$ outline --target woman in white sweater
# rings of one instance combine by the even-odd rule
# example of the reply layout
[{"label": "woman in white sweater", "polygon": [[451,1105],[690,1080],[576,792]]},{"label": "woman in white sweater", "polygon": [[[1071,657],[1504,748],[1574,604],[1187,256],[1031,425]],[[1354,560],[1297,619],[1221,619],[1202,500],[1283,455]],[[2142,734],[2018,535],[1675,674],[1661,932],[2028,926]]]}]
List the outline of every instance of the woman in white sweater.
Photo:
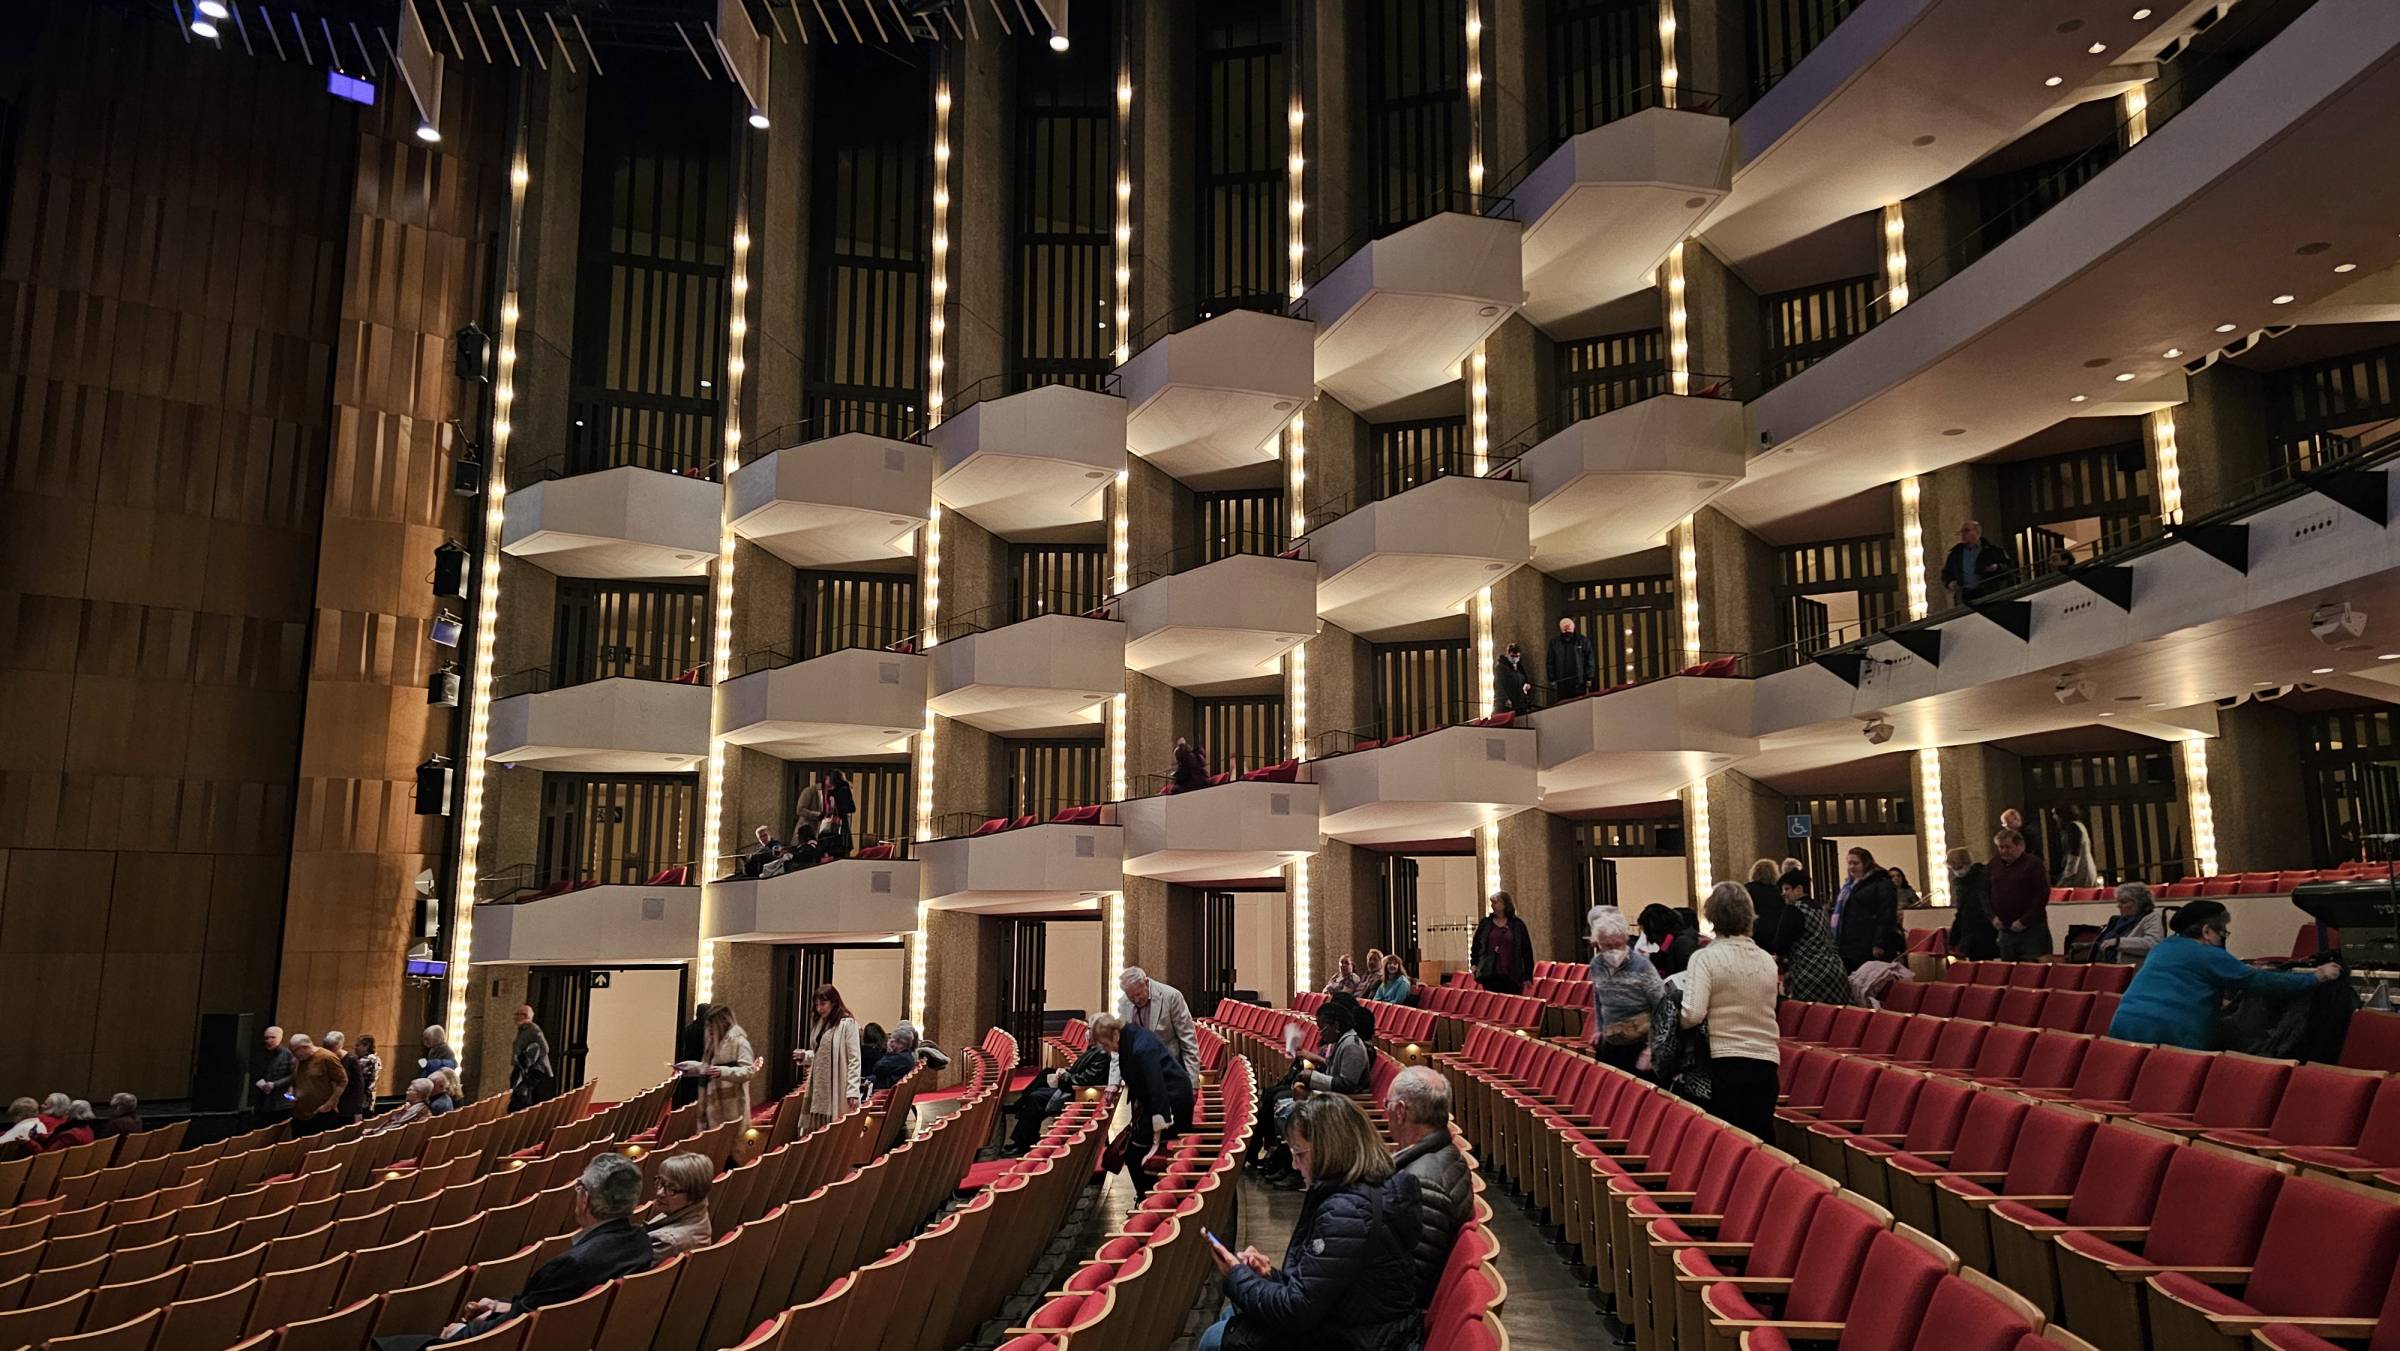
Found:
[{"label": "woman in white sweater", "polygon": [[1719,882],[1703,903],[1703,916],[1715,933],[1711,941],[1692,955],[1683,975],[1681,1022],[1687,1027],[1706,1025],[1713,1113],[1732,1125],[1771,1141],[1779,1061],[1776,1016],[1778,977],[1776,962],[1750,936],[1756,913],[1746,889],[1739,883]]},{"label": "woman in white sweater", "polygon": [[861,1053],[859,1028],[837,989],[829,983],[820,986],[813,994],[811,1015],[806,1021],[809,1045],[793,1054],[808,1071],[799,1128],[802,1135],[857,1110],[860,1103]]}]

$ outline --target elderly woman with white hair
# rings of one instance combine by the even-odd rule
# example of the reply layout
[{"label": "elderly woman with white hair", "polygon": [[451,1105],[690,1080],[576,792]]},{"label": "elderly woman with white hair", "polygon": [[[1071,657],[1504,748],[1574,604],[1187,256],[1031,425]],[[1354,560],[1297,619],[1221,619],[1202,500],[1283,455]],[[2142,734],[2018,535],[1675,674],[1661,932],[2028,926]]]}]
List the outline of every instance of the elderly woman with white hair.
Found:
[{"label": "elderly woman with white hair", "polygon": [[2157,911],[2151,887],[2138,881],[2122,883],[2115,890],[2116,915],[2102,928],[2093,945],[2091,960],[2102,963],[2139,964],[2166,936],[2164,917]]},{"label": "elderly woman with white hair", "polygon": [[1597,905],[1589,912],[1589,939],[1593,953],[1589,970],[1594,1006],[1591,1043],[1599,1060],[1629,1072],[1636,1072],[1649,1040],[1651,1010],[1663,988],[1661,977],[1647,957],[1632,945],[1631,928],[1620,910],[1612,905]]}]

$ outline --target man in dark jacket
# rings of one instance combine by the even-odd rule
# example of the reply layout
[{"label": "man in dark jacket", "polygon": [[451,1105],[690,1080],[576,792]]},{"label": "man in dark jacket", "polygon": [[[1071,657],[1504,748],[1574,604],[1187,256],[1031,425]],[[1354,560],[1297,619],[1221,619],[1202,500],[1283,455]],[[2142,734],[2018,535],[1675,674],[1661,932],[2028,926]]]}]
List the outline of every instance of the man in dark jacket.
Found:
[{"label": "man in dark jacket", "polygon": [[515,1111],[548,1099],[556,1092],[556,1079],[546,1034],[534,1019],[534,1011],[530,1005],[520,1005],[514,1014],[517,1027],[512,1056],[511,1097],[510,1110]]},{"label": "man in dark jacket", "polygon": [[1595,686],[1597,677],[1596,652],[1590,638],[1577,632],[1572,617],[1559,620],[1558,632],[1549,643],[1547,670],[1551,686],[1553,704],[1590,693]]},{"label": "man in dark jacket", "polygon": [[262,1050],[253,1058],[253,1109],[262,1123],[279,1119],[288,1114],[290,1105],[287,1095],[293,1077],[294,1059],[292,1052],[284,1043],[284,1029],[279,1026],[269,1026],[264,1033]]},{"label": "man in dark jacket", "polygon": [[1983,538],[1980,522],[1969,520],[1960,527],[1957,542],[1945,558],[1941,573],[1941,580],[1953,603],[1972,601],[1987,592],[2007,585],[2015,580],[2015,563],[2003,547]]},{"label": "man in dark jacket", "polygon": [[1473,1196],[1468,1166],[1454,1144],[1449,1125],[1450,1093],[1448,1082],[1437,1070],[1421,1065],[1399,1071],[1386,1091],[1384,1106],[1391,1137],[1397,1148],[1392,1159],[1396,1169],[1415,1178],[1419,1186],[1418,1229],[1414,1250],[1419,1308],[1429,1308],[1457,1235],[1472,1216]]},{"label": "man in dark jacket", "polygon": [[1510,642],[1495,662],[1496,712],[1507,712],[1522,716],[1531,714],[1535,710],[1534,674],[1524,657],[1518,644]]},{"label": "man in dark jacket", "polygon": [[1986,869],[1992,921],[1997,930],[1997,951],[2000,961],[2030,961],[2053,952],[2052,936],[2046,917],[2051,881],[2044,859],[2028,850],[2024,836],[2015,830],[2003,828],[1994,836],[1994,853]]},{"label": "man in dark jacket", "polygon": [[1027,1152],[1039,1138],[1044,1120],[1063,1111],[1078,1089],[1098,1087],[1108,1082],[1112,1056],[1104,1049],[1089,1045],[1067,1069],[1049,1071],[1034,1081],[1010,1108],[1016,1122],[1006,1151],[1011,1157]]},{"label": "man in dark jacket", "polygon": [[1092,1043],[1117,1056],[1121,1081],[1130,1100],[1130,1117],[1124,1141],[1125,1169],[1138,1197],[1147,1194],[1153,1180],[1145,1165],[1153,1148],[1190,1125],[1195,1091],[1181,1061],[1146,1027],[1128,1024],[1112,1012],[1094,1019],[1089,1030]]},{"label": "man in dark jacket", "polygon": [[567,1250],[535,1270],[518,1296],[506,1300],[487,1298],[470,1301],[462,1311],[462,1320],[447,1327],[440,1336],[388,1336],[376,1338],[377,1351],[416,1351],[439,1342],[454,1342],[481,1335],[524,1313],[576,1299],[611,1279],[648,1270],[656,1259],[649,1235],[629,1219],[641,1197],[641,1167],[615,1153],[602,1153],[593,1157],[576,1184],[575,1209],[580,1231]]}]

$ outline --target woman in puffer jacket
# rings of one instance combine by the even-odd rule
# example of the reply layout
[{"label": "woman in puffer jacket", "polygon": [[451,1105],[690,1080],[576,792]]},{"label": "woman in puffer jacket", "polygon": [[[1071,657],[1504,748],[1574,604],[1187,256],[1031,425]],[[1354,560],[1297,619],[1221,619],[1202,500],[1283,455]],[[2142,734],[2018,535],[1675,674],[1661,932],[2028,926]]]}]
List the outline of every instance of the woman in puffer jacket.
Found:
[{"label": "woman in puffer jacket", "polygon": [[1316,1092],[1300,1099],[1287,1126],[1292,1155],[1309,1188],[1280,1268],[1251,1247],[1234,1254],[1211,1237],[1211,1250],[1230,1308],[1200,1338],[1195,1351],[1316,1351],[1405,1351],[1423,1337],[1422,1316],[1416,1305],[1413,1253],[1419,1222],[1419,1186],[1415,1176],[1394,1170],[1390,1155],[1365,1115],[1349,1098]]}]

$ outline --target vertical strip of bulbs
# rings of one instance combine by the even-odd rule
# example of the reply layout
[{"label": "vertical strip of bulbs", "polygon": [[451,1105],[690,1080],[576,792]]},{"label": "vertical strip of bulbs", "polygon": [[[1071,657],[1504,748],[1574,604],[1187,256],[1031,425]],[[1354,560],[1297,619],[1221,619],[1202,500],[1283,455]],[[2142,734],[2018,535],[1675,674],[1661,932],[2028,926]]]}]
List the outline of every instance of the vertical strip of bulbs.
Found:
[{"label": "vertical strip of bulbs", "polygon": [[[1488,471],[1490,454],[1488,342],[1478,344],[1470,359],[1469,380],[1473,470],[1479,477]],[[1482,713],[1494,712],[1498,702],[1493,588],[1482,587],[1473,599],[1475,641],[1479,664],[1478,683]],[[1497,822],[1485,825],[1479,833],[1479,850],[1483,863],[1483,894],[1503,889],[1499,831]]]},{"label": "vertical strip of bulbs", "polygon": [[2201,876],[2215,876],[2219,868],[2205,739],[2194,737],[2183,742],[2187,810],[2195,859]]},{"label": "vertical strip of bulbs", "polygon": [[2165,524],[2178,525],[2184,521],[2184,500],[2180,477],[2176,419],[2172,408],[2157,409],[2149,417],[2161,519]]},{"label": "vertical strip of bulbs", "polygon": [[[943,416],[948,279],[951,146],[949,136],[952,96],[948,72],[936,73],[934,90],[932,211],[929,244],[929,301],[925,420],[928,429],[939,424]],[[938,499],[929,505],[920,580],[922,629],[918,650],[927,651],[938,643],[942,509]],[[915,836],[920,840],[934,838],[934,789],[938,718],[929,708],[915,743]],[[927,1026],[929,975],[929,905],[919,900],[915,930],[909,942],[908,1009],[916,1026]]]},{"label": "vertical strip of bulbs", "polygon": [[1911,474],[1899,480],[1899,494],[1907,616],[1911,620],[1923,619],[1930,613],[1929,590],[1926,574],[1926,557],[1921,515],[1921,479]]},{"label": "vertical strip of bulbs", "polygon": [[[1695,521],[1687,516],[1676,529],[1677,592],[1681,613],[1684,662],[1687,666],[1701,661],[1701,606],[1699,601]],[[1711,857],[1710,796],[1706,778],[1691,783],[1685,793],[1690,824],[1686,834],[1694,897],[1704,897],[1710,886]]]},{"label": "vertical strip of bulbs", "polygon": [[1901,203],[1895,202],[1883,207],[1881,212],[1883,239],[1883,279],[1885,287],[1885,299],[1889,312],[1896,313],[1909,303],[1908,260],[1905,236],[1904,210]]},{"label": "vertical strip of bulbs", "polygon": [[[509,175],[510,190],[493,416],[485,473],[485,517],[470,686],[468,737],[464,749],[464,798],[459,825],[459,861],[454,902],[444,1015],[459,1047],[469,1045],[463,1034],[472,975],[472,942],[490,727],[508,467],[517,344],[524,206],[530,179],[521,125]],[[461,1053],[457,1069],[464,1074],[466,1056]]]},{"label": "vertical strip of bulbs", "polygon": [[1679,67],[1676,52],[1677,21],[1674,8],[1674,0],[1659,0],[1657,21],[1660,107],[1672,109],[1678,106]]},{"label": "vertical strip of bulbs", "polygon": [[1686,298],[1685,251],[1689,241],[1679,241],[1667,254],[1662,267],[1666,295],[1671,393],[1688,396],[1691,386],[1691,373],[1689,361],[1689,320]]},{"label": "vertical strip of bulbs", "polygon": [[1922,891],[1928,904],[1937,907],[1950,905],[1950,877],[1946,857],[1948,850],[1940,750],[1935,746],[1929,746],[1916,753],[1919,786],[1920,826],[1924,847],[1923,874],[1926,881]]},{"label": "vertical strip of bulbs", "polygon": [[1115,194],[1116,210],[1114,233],[1115,261],[1115,336],[1114,363],[1121,366],[1129,360],[1131,352],[1132,201],[1133,185],[1130,173],[1130,151],[1133,89],[1128,68],[1121,64],[1116,89],[1116,121],[1117,141]]},{"label": "vertical strip of bulbs", "polygon": [[2130,148],[2147,137],[2149,130],[2147,111],[2146,83],[2129,89],[2121,96],[2126,148]]},{"label": "vertical strip of bulbs", "polygon": [[1304,226],[1305,205],[1303,187],[1305,160],[1303,145],[1305,115],[1298,78],[1299,62],[1293,63],[1294,82],[1288,114],[1287,201],[1288,300],[1297,301],[1304,295],[1303,267],[1306,253]]},{"label": "vertical strip of bulbs", "polygon": [[[1298,302],[1304,294],[1303,264],[1305,259],[1304,134],[1306,118],[1301,77],[1303,62],[1289,62],[1292,82],[1287,119],[1287,199],[1288,299]],[[1292,966],[1288,981],[1293,991],[1310,988],[1313,959],[1311,928],[1310,858],[1301,858],[1289,864],[1287,885]],[[1296,541],[1307,533],[1308,516],[1305,507],[1306,462],[1305,417],[1302,413],[1287,425],[1284,441],[1290,537]],[[1308,717],[1307,643],[1293,645],[1286,658],[1286,699],[1290,758],[1307,757]]]},{"label": "vertical strip of bulbs", "polygon": [[1483,151],[1483,77],[1481,0],[1468,0],[1464,22],[1465,44],[1465,77],[1469,126],[1467,173],[1469,193],[1480,197],[1484,188],[1485,166]]},{"label": "vertical strip of bulbs", "polygon": [[[741,394],[746,361],[749,232],[746,204],[737,207],[731,251],[729,336],[722,414],[724,425],[721,477],[724,488],[714,604],[714,645],[707,680],[712,689],[723,680],[732,663],[737,538],[732,493],[733,477],[741,462]],[[704,849],[712,858],[730,851],[731,842],[721,838],[724,827],[723,797],[731,744],[713,731],[706,769],[703,827]],[[698,947],[696,979],[698,999],[713,1000],[716,944],[703,938]]]}]

